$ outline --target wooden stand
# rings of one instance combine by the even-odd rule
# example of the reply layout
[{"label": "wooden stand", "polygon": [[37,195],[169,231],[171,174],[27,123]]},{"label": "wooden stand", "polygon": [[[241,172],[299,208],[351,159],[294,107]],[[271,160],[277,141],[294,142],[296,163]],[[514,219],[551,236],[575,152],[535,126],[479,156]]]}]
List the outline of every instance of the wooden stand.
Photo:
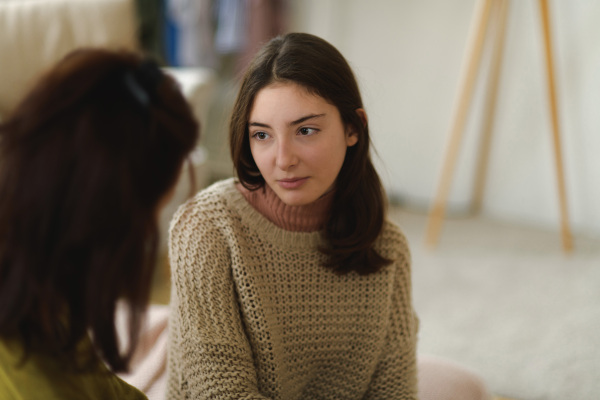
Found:
[{"label": "wooden stand", "polygon": [[[483,194],[491,136],[504,43],[509,0],[480,0],[471,29],[467,51],[467,58],[462,74],[461,90],[458,97],[439,186],[429,217],[426,235],[426,243],[433,247],[437,245],[445,213],[445,205],[450,191],[451,181],[470,104],[481,59],[487,30],[491,17],[495,18],[495,38],[484,113],[483,135],[475,183],[473,206],[476,211],[480,211]],[[545,49],[549,102],[552,126],[560,208],[562,244],[565,252],[569,252],[573,249],[571,232],[569,227],[560,138],[553,61],[549,13],[547,0],[538,0],[542,23]]]}]

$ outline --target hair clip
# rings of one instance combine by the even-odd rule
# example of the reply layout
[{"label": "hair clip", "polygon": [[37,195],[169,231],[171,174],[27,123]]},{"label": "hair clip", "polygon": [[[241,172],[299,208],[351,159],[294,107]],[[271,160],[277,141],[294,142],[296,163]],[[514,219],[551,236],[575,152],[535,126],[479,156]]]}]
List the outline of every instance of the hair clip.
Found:
[{"label": "hair clip", "polygon": [[152,59],[146,57],[140,64],[136,70],[136,75],[144,87],[149,90],[151,96],[155,94],[156,89],[164,77],[164,74],[161,70],[158,64]]},{"label": "hair clip", "polygon": [[137,103],[141,105],[143,109],[148,109],[151,99],[154,95],[155,97],[156,89],[162,80],[164,76],[157,63],[150,59],[144,59],[135,70],[129,70],[124,73],[123,78],[124,83],[129,92]]},{"label": "hair clip", "polygon": [[138,82],[131,71],[126,71],[123,77],[123,80],[130,93],[135,100],[144,108],[148,107],[150,100],[148,93],[146,92]]}]

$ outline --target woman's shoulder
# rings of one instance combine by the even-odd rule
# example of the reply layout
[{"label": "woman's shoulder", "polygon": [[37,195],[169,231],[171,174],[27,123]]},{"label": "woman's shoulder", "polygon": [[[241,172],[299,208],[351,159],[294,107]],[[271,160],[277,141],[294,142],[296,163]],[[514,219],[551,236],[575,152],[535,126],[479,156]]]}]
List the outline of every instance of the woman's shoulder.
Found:
[{"label": "woman's shoulder", "polygon": [[220,208],[224,207],[227,201],[232,199],[232,197],[242,197],[236,187],[234,178],[228,178],[214,183],[201,190],[183,205],[182,208],[186,209],[193,208],[205,209]]},{"label": "woman's shoulder", "polygon": [[389,220],[385,220],[379,237],[375,245],[377,250],[389,259],[396,260],[403,259],[410,263],[410,249],[408,241],[405,235],[399,226],[395,223]]},{"label": "woman's shoulder", "polygon": [[229,178],[215,183],[203,189],[179,207],[175,213],[171,222],[171,228],[183,225],[194,228],[201,224],[204,225],[213,221],[219,220],[233,212],[233,207],[231,207],[231,203],[244,198],[235,187],[235,182],[233,178]]}]

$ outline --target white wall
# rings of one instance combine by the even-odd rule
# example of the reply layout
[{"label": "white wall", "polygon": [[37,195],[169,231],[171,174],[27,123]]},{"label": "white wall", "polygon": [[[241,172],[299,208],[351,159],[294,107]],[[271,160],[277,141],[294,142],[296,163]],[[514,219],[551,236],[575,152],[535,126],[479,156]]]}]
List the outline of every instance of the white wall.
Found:
[{"label": "white wall", "polygon": [[[331,42],[347,57],[358,77],[369,116],[374,145],[382,159],[378,166],[389,192],[404,199],[411,206],[427,210],[437,187],[469,32],[476,5],[476,0],[298,0],[293,2],[292,30],[314,33]],[[495,218],[557,229],[559,224],[558,200],[548,106],[541,24],[537,0],[510,1],[507,33],[489,170],[483,207],[484,213]],[[600,236],[600,59],[600,3],[595,0],[550,0],[559,107],[564,155],[569,214],[574,232]],[[449,207],[450,212],[468,208],[475,165],[476,148],[480,134],[483,82],[479,82],[461,150],[460,160],[455,173]]]}]

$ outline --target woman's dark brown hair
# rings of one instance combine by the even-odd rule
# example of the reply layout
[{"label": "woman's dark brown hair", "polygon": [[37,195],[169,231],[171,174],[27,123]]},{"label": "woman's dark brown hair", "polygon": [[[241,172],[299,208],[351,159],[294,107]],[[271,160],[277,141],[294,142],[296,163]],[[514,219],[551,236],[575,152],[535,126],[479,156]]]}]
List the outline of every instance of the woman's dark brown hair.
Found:
[{"label": "woman's dark brown hair", "polygon": [[[81,49],[71,53],[45,74],[0,126],[0,338],[17,338],[23,342],[27,353],[40,352],[64,359],[67,365],[81,365],[81,359],[93,360],[101,356],[115,372],[125,370],[131,357],[147,302],[156,258],[158,238],[157,215],[160,202],[164,200],[176,182],[183,163],[197,141],[198,126],[190,108],[173,79],[163,74],[156,64],[136,53],[91,49]],[[130,347],[125,351],[119,347],[115,325],[115,309],[121,298],[128,306]],[[80,343],[90,333],[94,346],[82,356]]]},{"label": "woman's dark brown hair", "polygon": [[265,182],[251,154],[248,131],[248,119],[256,94],[267,85],[278,82],[291,82],[300,85],[311,93],[319,96],[337,107],[344,124],[354,127],[358,135],[358,144],[347,148],[345,160],[336,181],[333,205],[324,232],[328,246],[320,250],[329,257],[326,266],[342,273],[353,271],[363,274],[371,273],[390,263],[372,248],[382,229],[385,215],[385,202],[383,189],[380,180],[371,160],[369,151],[370,141],[368,126],[363,123],[356,110],[363,107],[359,88],[349,64],[336,48],[324,40],[313,35],[302,33],[290,33],[273,39],[262,48],[250,64],[243,78],[238,96],[233,109],[230,124],[230,151],[237,175],[243,185],[252,191],[264,186]]}]

